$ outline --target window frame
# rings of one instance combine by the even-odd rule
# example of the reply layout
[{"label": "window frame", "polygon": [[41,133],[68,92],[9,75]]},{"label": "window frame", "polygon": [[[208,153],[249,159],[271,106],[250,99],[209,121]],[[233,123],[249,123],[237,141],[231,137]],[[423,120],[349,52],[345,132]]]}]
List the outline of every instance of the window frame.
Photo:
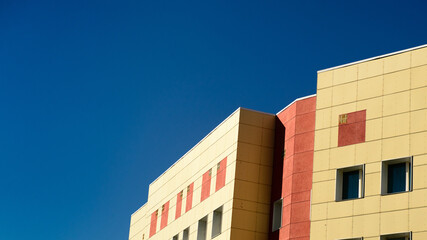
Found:
[{"label": "window frame", "polygon": [[[281,198],[277,200],[273,203],[272,226],[272,232],[274,232],[278,230],[282,227],[283,209],[283,198]],[[280,220],[279,221],[279,222],[276,221]],[[278,214],[280,215],[277,215]]]},{"label": "window frame", "polygon": [[[364,198],[365,194],[365,164],[353,166],[350,167],[340,168],[336,170],[335,199],[336,202],[354,200],[360,199]],[[358,170],[359,172],[358,197],[356,198],[349,198],[343,199],[343,183],[344,179],[343,178],[344,173],[349,172],[356,171]]]},{"label": "window frame", "polygon": [[404,237],[405,239],[406,240],[412,240],[412,232],[400,232],[402,233],[397,233],[382,235],[380,236],[380,240],[393,240],[395,238],[400,238]]},{"label": "window frame", "polygon": [[[408,156],[410,157],[405,157],[401,158],[386,160],[382,161],[381,168],[381,195],[383,196],[402,193],[409,192],[413,191],[413,156]],[[389,182],[388,173],[388,167],[391,165],[399,164],[401,163],[406,163],[405,176],[405,191],[393,192],[388,192],[388,186]]]},{"label": "window frame", "polygon": [[214,238],[222,234],[222,226],[223,210],[223,206],[221,206],[213,211],[212,221],[212,225],[211,238]]}]

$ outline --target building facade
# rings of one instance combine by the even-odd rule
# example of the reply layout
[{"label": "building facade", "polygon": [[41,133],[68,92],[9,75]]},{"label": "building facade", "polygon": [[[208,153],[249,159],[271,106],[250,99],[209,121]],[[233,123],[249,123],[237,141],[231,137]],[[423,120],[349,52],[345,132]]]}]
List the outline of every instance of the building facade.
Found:
[{"label": "building facade", "polygon": [[129,239],[194,240],[218,239],[249,240],[348,240],[427,239],[427,45],[414,48],[324,70],[318,72],[317,94],[298,99],[276,114],[271,114],[239,108],[189,151],[150,185],[148,201],[131,216]]}]

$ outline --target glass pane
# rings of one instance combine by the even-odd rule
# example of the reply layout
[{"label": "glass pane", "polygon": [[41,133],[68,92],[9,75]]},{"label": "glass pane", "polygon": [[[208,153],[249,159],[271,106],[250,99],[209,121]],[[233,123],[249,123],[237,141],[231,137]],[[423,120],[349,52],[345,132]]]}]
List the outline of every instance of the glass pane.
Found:
[{"label": "glass pane", "polygon": [[406,164],[405,162],[403,163],[393,164],[388,166],[388,181],[387,192],[390,193],[402,192],[406,190]]},{"label": "glass pane", "polygon": [[355,171],[344,172],[343,175],[343,184],[342,199],[351,199],[358,198],[359,194],[359,170],[355,170]]}]

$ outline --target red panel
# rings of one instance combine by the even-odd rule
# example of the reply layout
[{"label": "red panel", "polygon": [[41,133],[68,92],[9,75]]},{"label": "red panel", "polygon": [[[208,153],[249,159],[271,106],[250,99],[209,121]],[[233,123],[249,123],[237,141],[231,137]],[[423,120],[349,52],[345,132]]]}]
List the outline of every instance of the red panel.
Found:
[{"label": "red panel", "polygon": [[290,195],[292,192],[292,185],[293,179],[292,175],[288,177],[283,179],[283,183],[282,194],[283,197]]},{"label": "red panel", "polygon": [[201,202],[207,198],[210,194],[211,176],[211,169],[207,171],[207,172],[203,174],[202,183]]},{"label": "red panel", "polygon": [[312,172],[306,171],[308,172],[296,173],[295,174],[294,173],[292,183],[293,181],[292,192],[294,193],[298,192],[307,191],[311,190],[312,182]]},{"label": "red panel", "polygon": [[182,206],[182,202],[183,192],[181,192],[177,194],[176,212],[175,219],[179,218],[181,215]]},{"label": "red panel", "polygon": [[216,187],[215,191],[217,191],[223,187],[224,187],[225,184],[226,174],[227,158],[224,158],[219,164],[219,166],[216,178]]},{"label": "red panel", "polygon": [[293,205],[289,204],[284,206],[283,205],[282,218],[282,226],[285,226],[290,224],[291,220],[290,215],[291,217],[291,206]]},{"label": "red panel", "polygon": [[169,201],[167,202],[162,206],[162,210],[161,221],[160,229],[162,229],[167,226],[168,220],[169,205]]},{"label": "red panel", "polygon": [[291,222],[294,223],[306,221],[309,221],[310,213],[310,202],[308,201],[304,201],[306,202],[293,203],[292,205],[292,209]]},{"label": "red panel", "polygon": [[[310,197],[312,185],[313,156],[314,152],[314,138],[316,97],[310,97],[296,102],[280,113],[277,116],[285,128],[284,147],[286,153],[282,163],[283,174],[282,183],[283,212],[282,227],[279,231],[279,236],[272,234],[268,235],[270,240],[284,240],[295,239],[306,240],[310,234],[310,223],[309,219],[310,209]],[[280,150],[283,146],[274,146]]]},{"label": "red panel", "polygon": [[298,134],[311,131],[314,131],[315,127],[315,112],[311,112],[301,115],[299,115],[296,117],[295,134]]},{"label": "red panel", "polygon": [[296,130],[295,128],[296,118],[293,118],[288,121],[288,122],[284,124],[285,128],[285,141],[290,138],[294,136],[295,136],[295,130]]},{"label": "red panel", "polygon": [[187,212],[192,208],[192,204],[193,194],[194,183],[192,183],[188,186],[187,191],[186,208],[186,212]]},{"label": "red panel", "polygon": [[288,107],[288,108],[284,110],[276,116],[280,119],[280,120],[282,123],[286,123],[287,122],[296,116],[296,104],[293,104]]},{"label": "red panel", "polygon": [[157,223],[157,219],[158,211],[156,210],[157,211],[153,212],[151,216],[150,231],[149,237],[152,237],[156,232]]},{"label": "red panel", "polygon": [[312,97],[310,98],[304,99],[296,102],[296,114],[299,115],[304,114],[310,112],[315,112],[316,110],[316,97]]},{"label": "red panel", "polygon": [[311,191],[302,191],[304,192],[292,193],[291,198],[292,203],[295,203],[303,201],[309,201],[310,199],[310,197]]},{"label": "red panel", "polygon": [[299,153],[307,151],[313,151],[314,149],[314,131],[313,131],[305,133],[296,135],[295,138],[295,153]]},{"label": "red panel", "polygon": [[311,151],[307,151],[309,152],[298,153],[294,155],[293,168],[293,172],[296,173],[301,172],[308,171],[312,172],[313,166],[313,152]]},{"label": "red panel", "polygon": [[366,110],[364,110],[355,112],[349,113],[348,112],[346,122],[342,123],[339,123],[338,136],[338,147],[365,142],[366,126]]},{"label": "red panel", "polygon": [[283,164],[283,178],[286,178],[292,175],[293,171],[294,160],[294,156],[290,156],[285,158]]},{"label": "red panel", "polygon": [[288,157],[292,156],[294,153],[294,145],[295,139],[293,136],[292,138],[285,140],[285,158]]},{"label": "red panel", "polygon": [[310,235],[310,221],[306,221],[302,222],[296,223],[291,223],[290,232],[290,238],[305,237]]}]

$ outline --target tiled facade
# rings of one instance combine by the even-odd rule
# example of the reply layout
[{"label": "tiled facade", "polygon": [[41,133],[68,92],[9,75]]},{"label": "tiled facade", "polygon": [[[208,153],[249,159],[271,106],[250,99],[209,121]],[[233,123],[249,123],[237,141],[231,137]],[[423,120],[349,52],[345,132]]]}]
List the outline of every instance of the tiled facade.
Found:
[{"label": "tiled facade", "polygon": [[270,114],[239,108],[150,185],[147,203],[131,216],[129,240],[153,239],[170,240],[201,240],[205,239],[266,240],[334,240],[355,239],[374,240],[397,239],[427,239],[427,45],[324,70],[318,72],[317,94],[296,100],[277,114]]}]

